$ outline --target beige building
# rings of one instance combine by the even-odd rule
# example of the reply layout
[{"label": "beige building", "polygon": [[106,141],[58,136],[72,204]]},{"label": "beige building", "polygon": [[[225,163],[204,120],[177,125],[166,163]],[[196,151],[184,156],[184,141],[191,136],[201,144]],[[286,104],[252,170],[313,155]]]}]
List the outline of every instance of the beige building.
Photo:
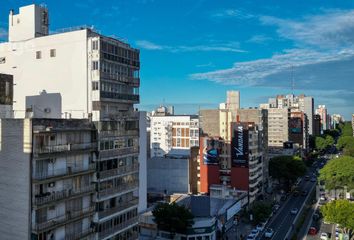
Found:
[{"label": "beige building", "polygon": [[269,108],[268,111],[268,146],[271,147],[283,147],[283,143],[288,141],[289,139],[289,125],[288,127],[290,114],[289,109],[285,108]]}]

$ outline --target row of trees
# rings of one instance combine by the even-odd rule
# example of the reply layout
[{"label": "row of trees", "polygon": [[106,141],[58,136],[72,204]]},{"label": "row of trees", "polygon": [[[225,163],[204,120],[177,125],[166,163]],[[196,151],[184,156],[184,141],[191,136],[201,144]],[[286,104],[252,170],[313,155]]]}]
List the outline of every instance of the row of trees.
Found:
[{"label": "row of trees", "polygon": [[289,190],[296,180],[298,178],[302,176],[306,173],[306,166],[300,157],[296,156],[279,156],[272,158],[269,163],[269,173],[271,177],[277,180],[278,180],[279,184],[284,184],[287,189]]},{"label": "row of trees", "polygon": [[350,156],[354,157],[354,142],[353,131],[352,126],[350,122],[345,122],[344,124],[340,125],[340,129],[341,133],[342,133],[337,142],[337,149],[342,150],[344,155]]}]

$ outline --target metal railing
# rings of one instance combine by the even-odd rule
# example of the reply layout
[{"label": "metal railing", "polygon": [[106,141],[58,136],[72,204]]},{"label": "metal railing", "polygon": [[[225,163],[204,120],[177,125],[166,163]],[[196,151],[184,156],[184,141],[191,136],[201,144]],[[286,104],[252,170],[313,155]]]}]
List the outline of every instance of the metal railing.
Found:
[{"label": "metal railing", "polygon": [[76,196],[81,194],[93,192],[95,190],[95,186],[93,185],[89,185],[91,186],[87,186],[77,189],[66,189],[61,191],[49,192],[48,195],[35,197],[34,202],[35,205],[42,205],[50,202],[57,201],[65,199]]},{"label": "metal railing", "polygon": [[68,211],[66,214],[49,219],[47,219],[41,222],[37,223],[33,226],[33,230],[37,231],[37,232],[46,230],[52,228],[54,228],[68,221],[76,220],[76,219],[85,217],[86,216],[94,213],[95,208],[96,207],[92,206],[90,207],[75,211]]},{"label": "metal railing", "polygon": [[84,230],[78,233],[74,233],[69,235],[66,234],[65,236],[65,240],[78,240],[88,236],[94,233],[94,229],[90,228],[85,230]]},{"label": "metal railing", "polygon": [[33,179],[36,180],[42,180],[52,178],[65,176],[69,176],[81,173],[92,171],[96,169],[96,167],[95,163],[92,163],[88,165],[88,167],[81,166],[79,167],[70,167],[58,169],[54,169],[50,171],[46,172],[35,172],[33,175]]},{"label": "metal railing", "polygon": [[130,147],[126,148],[116,149],[100,151],[99,155],[100,157],[100,159],[102,159],[115,156],[119,156],[131,154],[135,154],[139,153],[139,148],[137,147]]},{"label": "metal railing", "polygon": [[139,199],[137,198],[133,198],[135,199],[131,200],[128,202],[123,203],[118,206],[117,206],[114,208],[106,209],[102,211],[99,211],[98,214],[99,218],[101,218],[109,216],[113,214],[121,211],[128,208],[133,206],[138,205]]},{"label": "metal railing", "polygon": [[111,228],[104,230],[106,231],[99,232],[99,238],[104,238],[110,235],[127,227],[131,225],[139,223],[138,222],[138,217],[135,217],[122,223],[118,225]]},{"label": "metal railing", "polygon": [[101,198],[114,194],[126,191],[127,190],[132,190],[138,187],[139,185],[139,181],[137,180],[130,183],[128,183],[122,184],[113,188],[109,188],[107,189],[101,190],[98,192],[99,196],[99,198]]},{"label": "metal railing", "polygon": [[102,71],[100,71],[100,77],[103,78],[114,80],[115,80],[126,83],[131,84],[137,86],[140,84],[140,79],[138,76],[137,78],[124,76],[120,76],[116,74],[107,73]]},{"label": "metal railing", "polygon": [[42,154],[57,153],[70,151],[87,150],[93,149],[97,148],[97,143],[95,142],[92,142],[88,143],[72,144],[54,145],[50,145],[39,147],[34,149],[34,153],[37,154]]},{"label": "metal railing", "polygon": [[129,165],[118,167],[119,168],[104,171],[100,171],[98,174],[99,178],[102,179],[114,176],[117,176],[130,173],[135,172],[139,170],[139,164],[132,164],[134,165]]}]

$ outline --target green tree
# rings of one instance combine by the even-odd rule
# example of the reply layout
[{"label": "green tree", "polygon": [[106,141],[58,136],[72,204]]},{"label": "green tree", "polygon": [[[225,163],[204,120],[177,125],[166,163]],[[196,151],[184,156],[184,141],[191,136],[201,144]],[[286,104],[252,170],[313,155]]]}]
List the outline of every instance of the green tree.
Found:
[{"label": "green tree", "polygon": [[284,183],[289,190],[291,188],[290,187],[295,181],[298,177],[303,176],[306,172],[306,166],[303,161],[299,157],[291,156],[279,156],[271,159],[269,163],[269,173],[271,176],[279,181],[279,183]]},{"label": "green tree", "polygon": [[333,159],[326,164],[325,167],[320,170],[320,175],[318,179],[325,182],[325,186],[327,190],[332,190],[341,187],[347,186],[348,189],[354,189],[354,157],[345,156]]},{"label": "green tree", "polygon": [[157,225],[159,230],[169,231],[173,237],[177,233],[186,233],[187,229],[194,224],[193,218],[194,218],[193,214],[188,209],[183,206],[178,205],[175,203],[170,204],[168,203],[159,203],[152,212],[154,217],[154,221]]},{"label": "green tree", "polygon": [[326,146],[327,144],[326,148],[333,146],[335,142],[333,137],[330,135],[326,135],[325,138]]},{"label": "green tree", "polygon": [[352,127],[351,122],[346,122],[342,125],[341,126],[341,135],[344,136],[353,136],[353,131]]},{"label": "green tree", "polygon": [[336,129],[327,129],[329,130],[324,130],[324,135],[328,135],[334,138],[337,138],[339,135],[340,134],[338,130]]},{"label": "green tree", "polygon": [[266,203],[260,202],[255,202],[251,207],[251,211],[250,211],[253,215],[254,219],[253,220],[255,224],[258,224],[265,221],[268,218],[272,211],[272,209],[271,205]]},{"label": "green tree", "polygon": [[351,234],[351,233],[354,229],[354,215],[353,217],[354,209],[354,203],[347,200],[334,200],[336,201],[332,201],[321,207],[321,211],[323,215],[326,222],[334,223],[339,224],[344,231],[344,233]]},{"label": "green tree", "polygon": [[349,147],[354,147],[354,137],[352,136],[342,136],[338,139],[337,144],[337,148],[341,150],[344,148]]},{"label": "green tree", "polygon": [[315,140],[315,148],[320,151],[322,151],[326,149],[327,147],[326,140],[322,137],[316,137]]}]

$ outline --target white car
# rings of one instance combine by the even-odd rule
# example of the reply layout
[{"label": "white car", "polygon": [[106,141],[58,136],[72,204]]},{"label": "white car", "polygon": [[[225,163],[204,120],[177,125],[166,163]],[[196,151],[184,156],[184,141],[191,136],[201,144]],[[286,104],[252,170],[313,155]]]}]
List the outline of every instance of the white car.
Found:
[{"label": "white car", "polygon": [[263,231],[264,227],[265,224],[263,223],[261,223],[256,226],[256,230],[260,231],[259,232]]},{"label": "white car", "polygon": [[294,209],[291,209],[290,213],[293,215],[296,215],[298,213],[298,209],[296,208],[292,208]]},{"label": "white car", "polygon": [[273,236],[274,232],[271,228],[267,228],[265,232],[265,235],[263,235],[267,238],[271,238]]},{"label": "white car", "polygon": [[248,235],[246,240],[255,240],[256,236],[255,236],[251,234],[249,235]]},{"label": "white car", "polygon": [[320,239],[323,240],[328,240],[328,234],[323,232],[322,234],[321,232],[321,236]]},{"label": "white car", "polygon": [[250,235],[254,235],[256,238],[258,236],[259,232],[257,229],[253,229],[250,234]]}]

